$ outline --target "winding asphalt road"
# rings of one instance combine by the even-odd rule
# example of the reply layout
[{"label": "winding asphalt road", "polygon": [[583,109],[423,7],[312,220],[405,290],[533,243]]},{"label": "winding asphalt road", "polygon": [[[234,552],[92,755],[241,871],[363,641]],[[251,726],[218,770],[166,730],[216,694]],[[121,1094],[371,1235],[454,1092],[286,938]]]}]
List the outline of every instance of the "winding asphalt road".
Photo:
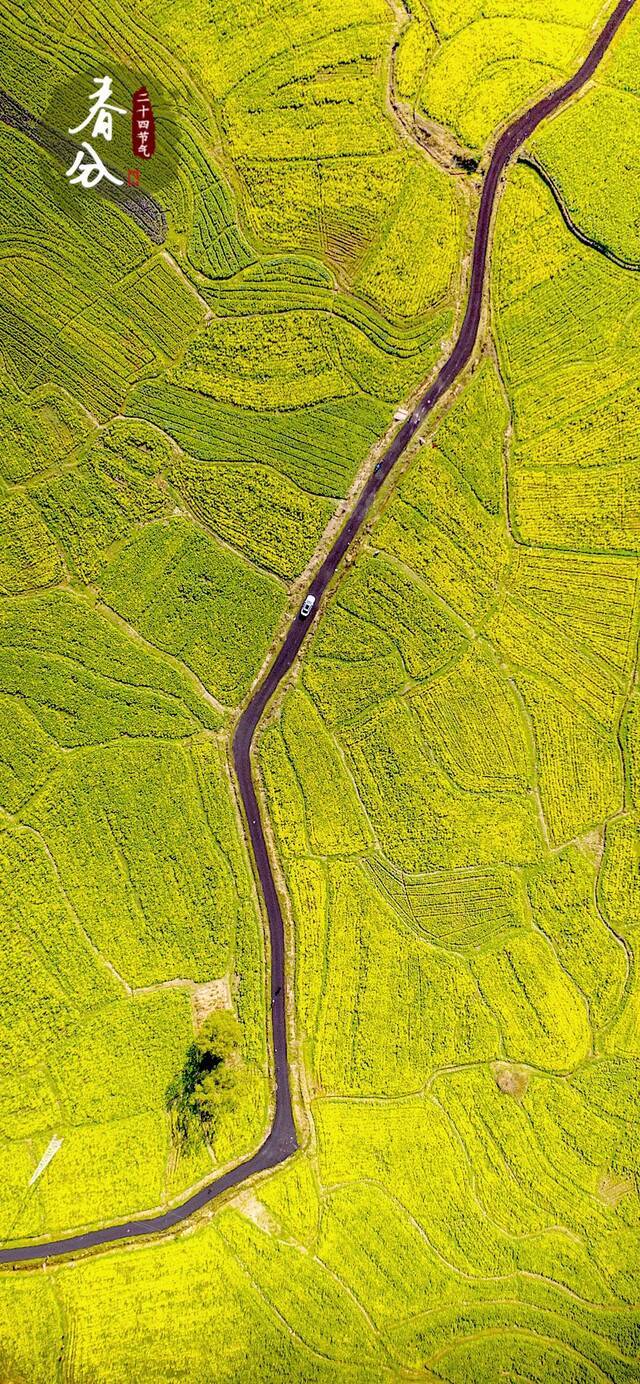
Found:
[{"label": "winding asphalt road", "polygon": [[[226,1192],[242,1184],[254,1174],[281,1165],[298,1147],[292,1108],[287,1049],[285,990],[285,947],[283,919],[260,816],[251,767],[251,747],[255,730],[269,701],[291,667],[313,622],[313,615],[306,621],[296,618],[290,626],[277,656],[238,722],[233,742],[234,763],[268,918],[271,950],[271,1005],[276,1097],[274,1122],[266,1139],[255,1155],[208,1183],[180,1205],[163,1213],[38,1244],[10,1247],[0,1250],[0,1265],[74,1254],[111,1243],[166,1232]],[[515,153],[541,122],[581,89],[591,77],[635,0],[620,0],[578,72],[555,91],[540,100],[504,130],[497,142],[484,181],[474,242],[468,301],[462,326],[449,358],[394,438],[363,489],[352,512],[330,550],[308,591],[317,598],[314,613],[317,618],[319,601],[366,518],[375,497],[394,466],[426,418],[469,362],[476,342],[480,322],[492,216],[502,174]]]}]

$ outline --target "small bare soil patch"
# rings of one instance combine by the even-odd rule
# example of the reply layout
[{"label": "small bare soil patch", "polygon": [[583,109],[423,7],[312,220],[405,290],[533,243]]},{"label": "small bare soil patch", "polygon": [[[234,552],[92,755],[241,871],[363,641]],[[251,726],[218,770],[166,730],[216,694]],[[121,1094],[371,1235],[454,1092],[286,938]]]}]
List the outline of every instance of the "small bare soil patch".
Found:
[{"label": "small bare soil patch", "polygon": [[597,868],[600,865],[604,850],[604,839],[605,835],[603,827],[597,827],[586,833],[579,840],[579,844],[582,848],[593,860]]},{"label": "small bare soil patch", "polygon": [[492,1069],[497,1086],[502,1093],[520,1099],[526,1092],[529,1081],[528,1073],[523,1069],[511,1064],[502,1063],[494,1063]]},{"label": "small bare soil patch", "polygon": [[225,976],[206,983],[194,985],[192,991],[192,1001],[196,1026],[198,1029],[209,1014],[216,1010],[225,1009],[232,1009],[232,1003],[229,982]]},{"label": "small bare soil patch", "polygon": [[632,1178],[609,1170],[604,1170],[598,1179],[597,1190],[598,1196],[607,1206],[615,1208],[623,1198],[629,1194],[634,1188],[634,1182]]},{"label": "small bare soil patch", "polygon": [[243,1215],[254,1222],[259,1228],[274,1236],[281,1237],[283,1233],[278,1222],[265,1205],[250,1191],[240,1192],[229,1204]]}]

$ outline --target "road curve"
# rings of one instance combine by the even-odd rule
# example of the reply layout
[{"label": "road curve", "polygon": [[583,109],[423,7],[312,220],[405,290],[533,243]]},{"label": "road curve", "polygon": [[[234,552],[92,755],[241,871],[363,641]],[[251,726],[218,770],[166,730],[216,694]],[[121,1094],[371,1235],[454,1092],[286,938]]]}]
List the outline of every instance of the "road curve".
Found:
[{"label": "road curve", "polygon": [[[74,1254],[100,1246],[168,1231],[215,1199],[259,1172],[277,1167],[298,1148],[291,1098],[286,1033],[284,926],[255,791],[250,758],[253,736],[266,706],[293,663],[314,619],[305,621],[295,618],[271,667],[240,718],[233,740],[233,758],[269,924],[271,955],[271,1007],[276,1100],[273,1124],[261,1148],[251,1157],[198,1190],[185,1201],[166,1212],[41,1243],[0,1249],[0,1265]],[[394,466],[426,418],[470,360],[479,330],[492,215],[501,177],[509,161],[541,121],[559,108],[590,79],[635,0],[620,0],[576,74],[517,118],[499,137],[484,180],[475,235],[467,306],[457,341],[439,373],[393,439],[361,493],[354,508],[308,589],[316,598],[316,616],[319,600],[364,522],[375,497]]]}]

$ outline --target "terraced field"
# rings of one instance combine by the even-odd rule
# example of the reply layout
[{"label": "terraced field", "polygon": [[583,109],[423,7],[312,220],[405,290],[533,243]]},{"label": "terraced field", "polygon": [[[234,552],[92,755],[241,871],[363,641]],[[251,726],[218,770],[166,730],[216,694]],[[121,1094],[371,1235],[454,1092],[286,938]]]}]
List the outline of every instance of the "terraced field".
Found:
[{"label": "terraced field", "polygon": [[[637,685],[639,537],[635,359],[640,276],[607,258],[637,259],[633,116],[640,19],[632,12],[588,92],[538,131],[528,151],[543,167],[510,167],[493,230],[487,309],[474,361],[378,504],[257,738],[256,771],[286,927],[290,1074],[300,1151],[280,1169],[250,1181],[177,1236],[0,1275],[0,1377],[9,1381],[253,1380],[634,1381],[640,1377],[639,1018],[637,971],[640,732]],[[261,1144],[273,1106],[265,935],[228,753],[236,720],[360,480],[381,454],[380,439],[447,350],[460,317],[479,176],[472,165],[507,119],[576,68],[612,6],[551,0],[494,4],[432,0],[397,14],[379,0],[132,9],[121,2],[63,12],[55,0],[11,8],[1,0],[6,90],[30,112],[66,129],[72,93],[96,71],[130,72],[168,92],[153,193],[167,212],[167,241],[159,248],[121,208],[66,187],[63,169],[23,134],[3,126],[0,430],[0,926],[4,957],[0,1027],[0,1238],[4,1247],[160,1210]],[[214,1139],[176,1141],[166,1096],[206,1015],[223,1007],[240,1019],[241,1096],[223,1114]],[[557,202],[566,207],[591,247],[568,229]]]}]

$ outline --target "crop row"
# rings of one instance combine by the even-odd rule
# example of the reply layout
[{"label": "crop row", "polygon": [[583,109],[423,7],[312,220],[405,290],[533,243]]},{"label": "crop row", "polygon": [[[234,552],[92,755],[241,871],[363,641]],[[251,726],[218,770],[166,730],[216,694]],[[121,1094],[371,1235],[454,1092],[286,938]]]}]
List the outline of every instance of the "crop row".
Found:
[{"label": "crop row", "polygon": [[11,595],[52,585],[61,579],[63,571],[62,563],[55,542],[32,504],[23,496],[15,495],[0,499],[0,595]]},{"label": "crop row", "polygon": [[467,655],[450,670],[438,676],[412,697],[411,704],[417,713],[426,736],[451,778],[463,788],[473,791],[492,791],[521,793],[526,790],[530,777],[530,750],[523,716],[513,691],[496,665],[486,656],[475,652]]},{"label": "crop row", "polygon": [[332,511],[329,503],[310,496],[293,482],[263,465],[249,461],[229,464],[198,462],[182,457],[172,463],[169,472],[170,481],[187,501],[192,511],[208,528],[259,564],[286,580],[291,580],[304,568],[309,555],[316,547]]},{"label": "crop row", "polygon": [[492,872],[476,870],[453,872],[444,871],[428,876],[400,876],[376,859],[368,864],[377,885],[399,913],[418,928],[431,943],[466,955],[478,947],[493,948],[505,933],[529,924],[522,885],[514,872]]}]

